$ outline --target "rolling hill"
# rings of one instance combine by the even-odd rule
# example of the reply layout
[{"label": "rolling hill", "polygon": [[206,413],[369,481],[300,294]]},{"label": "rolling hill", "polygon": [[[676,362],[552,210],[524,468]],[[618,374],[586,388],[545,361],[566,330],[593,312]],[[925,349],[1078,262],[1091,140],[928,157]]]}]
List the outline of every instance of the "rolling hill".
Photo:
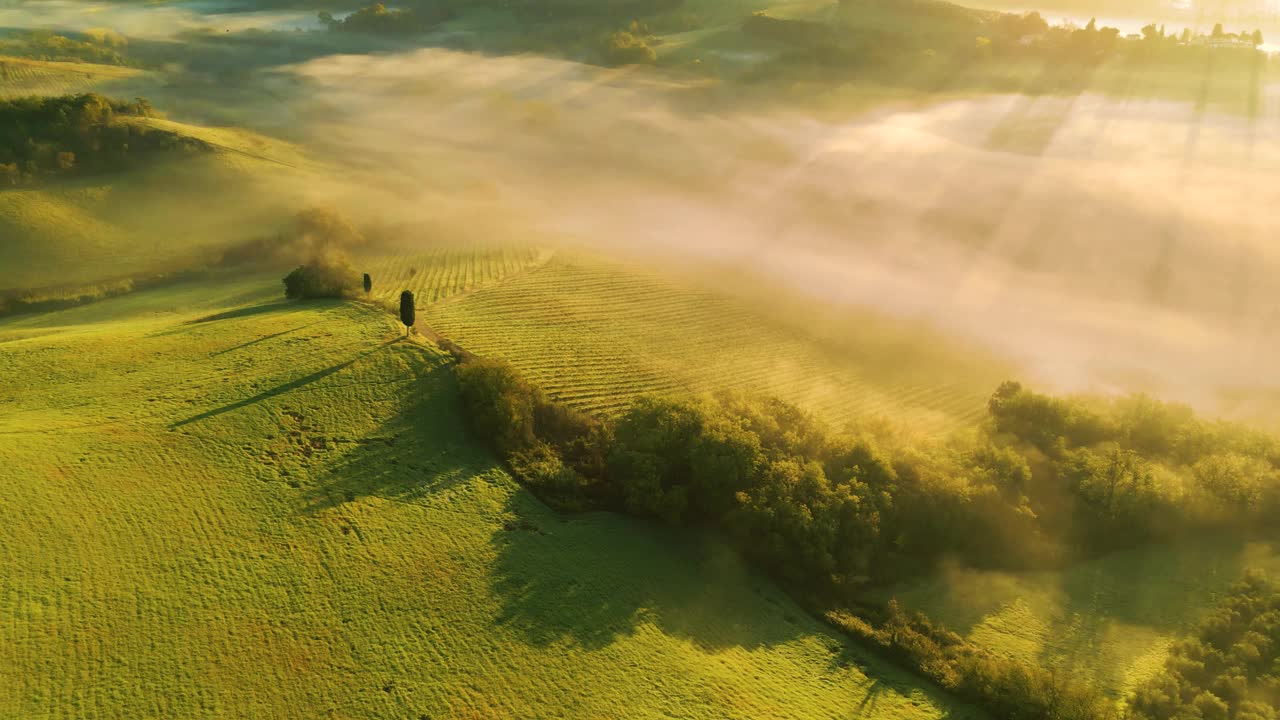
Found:
[{"label": "rolling hill", "polygon": [[989,393],[1002,378],[1003,366],[956,350],[921,329],[896,327],[880,318],[849,310],[830,322],[811,304],[791,303],[781,294],[749,301],[727,292],[709,290],[660,276],[649,269],[588,256],[564,253],[501,283],[423,307],[424,323],[476,354],[508,360],[555,397],[575,407],[605,416],[618,412],[637,395],[725,390],[774,395],[816,410],[835,425],[889,414],[902,424],[924,432],[940,431],[968,423],[982,416]]},{"label": "rolling hill", "polygon": [[337,302],[290,303],[279,300],[275,276],[181,284],[69,310],[0,320],[0,467],[5,468],[0,513],[25,520],[0,526],[0,717],[155,717],[668,718],[950,718],[979,717],[832,635],[713,538],[671,532],[610,514],[559,517],[526,493],[465,433],[449,360],[432,348],[399,339],[390,317],[366,306]]},{"label": "rolling hill", "polygon": [[0,281],[0,289],[17,288],[73,287],[137,274],[187,268],[203,250],[242,241],[257,234],[272,231],[299,206],[297,180],[315,169],[295,146],[244,130],[201,127],[152,118],[117,119],[199,139],[213,148],[209,153],[182,153],[149,159],[142,167],[0,190]]}]

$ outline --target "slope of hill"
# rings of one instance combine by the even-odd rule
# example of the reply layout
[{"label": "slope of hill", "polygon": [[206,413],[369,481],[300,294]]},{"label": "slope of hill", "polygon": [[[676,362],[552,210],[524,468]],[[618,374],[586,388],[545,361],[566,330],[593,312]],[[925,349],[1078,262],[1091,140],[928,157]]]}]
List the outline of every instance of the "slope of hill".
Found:
[{"label": "slope of hill", "polygon": [[278,277],[263,277],[142,292],[85,307],[0,321],[0,467],[4,467],[0,514],[25,520],[0,525],[0,717],[40,717],[781,718],[959,718],[975,716],[833,636],[718,543],[698,534],[678,535],[613,515],[556,516],[521,489],[463,432],[453,378],[442,353],[397,339],[392,319],[369,308],[337,302],[298,304],[276,300]]},{"label": "slope of hill", "polygon": [[294,181],[312,169],[299,150],[289,144],[246,131],[192,126],[152,118],[129,118],[120,122],[138,123],[196,138],[214,147],[212,152],[156,157],[143,166],[127,170],[0,190],[0,282],[0,289],[76,285],[152,271],[180,268],[203,248],[234,243],[271,229],[298,207],[288,199],[298,186]]},{"label": "slope of hill", "polygon": [[[34,95],[49,96],[95,91],[111,92],[125,87],[132,91],[147,87],[152,78],[149,73],[138,69],[119,66],[88,63],[46,61],[0,55],[0,100]],[[130,98],[135,92],[128,92],[123,95]]]},{"label": "slope of hill", "polygon": [[773,304],[744,302],[718,292],[696,290],[660,278],[643,269],[585,257],[561,256],[510,281],[423,308],[423,322],[474,353],[507,359],[554,396],[578,408],[607,415],[619,411],[639,394],[730,389],[774,395],[817,410],[836,425],[882,413],[921,430],[937,430],[976,420],[1003,372],[995,363],[985,366],[972,355],[949,351],[946,343],[852,312],[824,334],[811,306],[779,318],[785,305],[781,297],[767,298]]}]

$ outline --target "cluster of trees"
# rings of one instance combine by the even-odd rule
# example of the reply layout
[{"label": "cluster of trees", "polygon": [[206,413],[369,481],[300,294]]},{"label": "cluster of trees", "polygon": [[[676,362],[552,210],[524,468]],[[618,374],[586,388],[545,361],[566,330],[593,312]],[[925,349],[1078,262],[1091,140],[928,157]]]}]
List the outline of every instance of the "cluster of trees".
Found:
[{"label": "cluster of trees", "polygon": [[[1210,50],[1237,49],[1252,51],[1265,41],[1260,30],[1235,34],[1226,32],[1219,22],[1208,36],[1196,36],[1188,28],[1179,33],[1166,33],[1163,25],[1150,24],[1142,28],[1140,37],[1122,37],[1118,28],[1099,27],[1093,18],[1083,29],[1067,25],[1051,26],[1037,11],[1022,14],[1002,13],[987,25],[987,34],[980,39],[987,40],[993,53],[1011,56],[1034,56],[1086,63],[1096,63],[1118,55],[1134,60],[1159,60],[1170,61],[1202,59],[1202,54]],[[1247,52],[1246,57],[1257,59],[1254,52]]]},{"label": "cluster of trees", "polygon": [[44,176],[95,172],[119,169],[148,154],[156,152],[201,151],[211,149],[205,143],[189,137],[132,123],[114,122],[120,116],[149,117],[155,114],[148,100],[139,98],[131,102],[113,100],[94,93],[73,96],[22,98],[0,102],[0,185],[15,185]]},{"label": "cluster of trees", "polygon": [[1098,63],[1114,55],[1122,43],[1119,29],[1112,27],[1099,27],[1093,18],[1082,28],[1067,25],[1051,26],[1037,11],[1021,14],[1002,13],[988,25],[987,34],[979,37],[979,42],[987,40],[994,55],[1050,57],[1056,60],[1088,64]]},{"label": "cluster of trees", "polygon": [[[126,55],[128,42],[125,37],[111,30],[91,30],[73,37],[44,30],[33,30],[0,39],[0,55],[31,58],[48,61],[81,62],[115,65],[128,65]],[[6,77],[9,70],[0,66],[0,77]]]},{"label": "cluster of trees", "polygon": [[[613,509],[676,526],[713,527],[730,537],[739,550],[816,607],[853,601],[856,590],[870,581],[895,576],[904,553],[927,547],[908,538],[950,525],[957,537],[981,531],[986,496],[1018,490],[1030,471],[1015,453],[980,447],[965,457],[970,479],[986,487],[971,494],[927,487],[936,478],[912,464],[928,462],[908,456],[895,457],[869,437],[833,434],[804,412],[781,401],[728,395],[695,399],[642,398],[614,422],[604,423],[556,403],[505,362],[476,358],[445,342],[458,359],[457,378],[472,431],[492,444],[522,481],[550,504],[567,509]],[[892,605],[884,617],[871,620],[838,613],[828,618],[834,625],[910,665],[957,693],[998,711],[999,717],[1095,720],[1108,717],[1112,706],[1092,689],[987,653],[919,616],[909,617]],[[994,554],[1004,541],[988,536],[980,545]]]},{"label": "cluster of trees", "polygon": [[[837,433],[787,402],[725,394],[694,398],[641,398],[615,420],[603,422],[557,404],[505,362],[479,359],[447,344],[459,359],[457,374],[469,422],[536,494],[562,509],[614,509],[675,526],[712,527],[730,538],[740,552],[818,608],[857,604],[862,589],[933,569],[944,556],[980,567],[1046,567],[1085,555],[1205,530],[1247,532],[1263,529],[1280,509],[1280,445],[1272,437],[1233,424],[1200,419],[1188,408],[1136,395],[1107,401],[1047,396],[1008,381],[992,394],[983,426],[937,443],[905,443],[887,434]],[[833,624],[909,664],[952,690],[1010,718],[1107,718],[1114,708],[1093,690],[989,654],[936,626],[892,607],[879,618],[874,612],[829,617]],[[1193,703],[1201,691],[1177,695]]]},{"label": "cluster of trees", "polygon": [[835,433],[804,411],[781,401],[728,395],[700,398],[641,398],[613,422],[602,422],[560,406],[502,362],[465,358],[458,371],[472,425],[534,490],[558,505],[611,507],[671,524],[716,527],[731,537],[745,554],[793,586],[848,600],[861,585],[887,582],[933,568],[941,557],[952,557],[978,567],[1047,567],[1080,557],[1196,531],[1254,531],[1280,512],[1280,445],[1271,437],[1230,423],[1203,421],[1187,408],[1137,396],[1099,402],[1037,394],[1013,382],[1003,384],[990,398],[988,423],[976,431],[932,444],[909,444],[863,434]]},{"label": "cluster of trees", "polygon": [[389,35],[414,34],[424,32],[455,16],[455,11],[451,4],[443,4],[400,10],[390,10],[381,2],[362,8],[340,20],[335,18],[329,12],[320,12],[318,18],[329,29],[333,31]]},{"label": "cluster of trees", "polygon": [[222,265],[305,260],[283,279],[286,297],[299,299],[314,298],[344,298],[355,297],[359,288],[366,294],[372,289],[372,278],[367,274],[357,273],[347,261],[347,252],[366,245],[367,237],[345,215],[328,206],[312,206],[297,213],[288,229],[273,236],[258,238],[225,251],[220,260]]},{"label": "cluster of trees", "polygon": [[1192,636],[1174,644],[1162,672],[1137,691],[1130,705],[1134,720],[1194,719],[1199,720],[1274,720],[1279,716],[1274,702],[1280,697],[1280,604],[1280,590],[1260,574],[1250,573],[1232,588],[1220,604],[1201,621]]},{"label": "cluster of trees", "polygon": [[605,40],[602,56],[603,65],[616,66],[634,64],[652,64],[656,62],[656,51],[650,46],[659,40],[651,34],[646,24],[634,20],[624,29],[610,33]]}]

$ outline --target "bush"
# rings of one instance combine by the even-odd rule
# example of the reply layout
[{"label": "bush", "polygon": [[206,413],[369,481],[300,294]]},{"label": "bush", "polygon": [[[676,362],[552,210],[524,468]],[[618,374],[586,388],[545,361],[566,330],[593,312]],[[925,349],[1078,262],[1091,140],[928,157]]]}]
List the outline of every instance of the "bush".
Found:
[{"label": "bush", "polygon": [[587,416],[550,399],[538,388],[529,383],[508,363],[478,358],[445,341],[457,359],[456,374],[468,422],[473,432],[491,447],[506,461],[516,476],[526,482],[539,497],[562,509],[584,509],[590,506],[612,507],[612,499],[602,492],[606,450],[610,440],[604,425]]},{"label": "bush", "polygon": [[616,66],[632,64],[654,64],[657,58],[656,53],[648,44],[646,38],[641,34],[637,34],[628,30],[611,33],[607,39],[604,50],[604,64],[612,66]]},{"label": "bush", "polygon": [[331,298],[344,298],[353,296],[359,284],[359,277],[353,269],[343,261],[315,261],[299,266],[283,279],[286,297],[292,299]]}]

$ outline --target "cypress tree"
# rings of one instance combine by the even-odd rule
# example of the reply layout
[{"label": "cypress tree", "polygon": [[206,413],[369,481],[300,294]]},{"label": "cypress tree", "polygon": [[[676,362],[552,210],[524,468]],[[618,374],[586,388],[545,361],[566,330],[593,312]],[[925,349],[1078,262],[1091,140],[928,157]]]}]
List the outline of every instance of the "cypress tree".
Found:
[{"label": "cypress tree", "polygon": [[371,277],[368,273],[363,273],[363,285],[364,291],[367,295],[371,290],[372,286],[372,282]]},{"label": "cypress tree", "polygon": [[407,331],[411,331],[415,321],[415,307],[414,296],[412,292],[408,290],[404,290],[401,295],[400,300],[400,318],[402,322],[406,327]]}]

